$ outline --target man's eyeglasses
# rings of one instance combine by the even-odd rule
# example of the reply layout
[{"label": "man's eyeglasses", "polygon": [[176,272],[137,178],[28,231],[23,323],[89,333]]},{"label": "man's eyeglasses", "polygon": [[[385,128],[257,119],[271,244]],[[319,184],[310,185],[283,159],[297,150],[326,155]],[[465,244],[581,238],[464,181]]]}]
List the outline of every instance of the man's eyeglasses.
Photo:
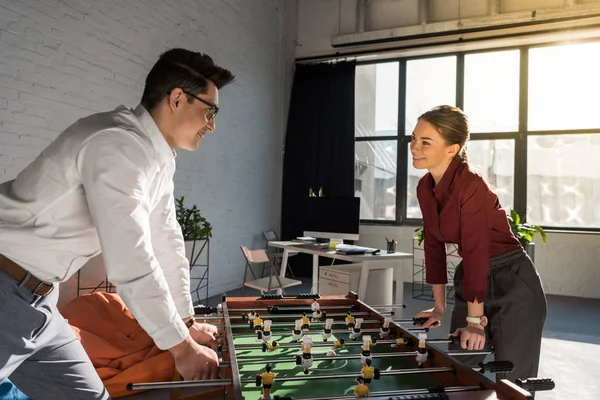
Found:
[{"label": "man's eyeglasses", "polygon": [[195,95],[187,91],[182,89],[183,92],[208,106],[209,106],[209,112],[207,116],[207,120],[209,121],[214,120],[219,110],[219,108],[215,105],[202,99]]}]

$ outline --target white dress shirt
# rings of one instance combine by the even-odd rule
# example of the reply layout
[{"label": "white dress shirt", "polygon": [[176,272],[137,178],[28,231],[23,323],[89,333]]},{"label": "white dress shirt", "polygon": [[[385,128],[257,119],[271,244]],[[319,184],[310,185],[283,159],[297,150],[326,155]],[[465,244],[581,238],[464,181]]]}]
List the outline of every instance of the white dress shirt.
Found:
[{"label": "white dress shirt", "polygon": [[109,279],[134,316],[161,349],[167,349],[181,342],[189,332],[181,319],[193,315],[189,278],[189,263],[185,256],[184,242],[175,215],[173,174],[175,170],[175,155],[149,113],[140,105],[134,110],[121,106],[114,111],[92,115],[78,121],[67,129],[26,168],[14,180],[0,184],[0,253],[13,260],[39,279],[49,282],[64,282],[82,267],[88,260],[101,252]]}]

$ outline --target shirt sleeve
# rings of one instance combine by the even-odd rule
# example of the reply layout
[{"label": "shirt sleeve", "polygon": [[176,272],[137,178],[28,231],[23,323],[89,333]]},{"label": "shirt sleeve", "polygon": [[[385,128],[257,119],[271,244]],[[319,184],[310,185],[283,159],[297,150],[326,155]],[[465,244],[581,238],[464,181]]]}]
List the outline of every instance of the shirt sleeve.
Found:
[{"label": "shirt sleeve", "polygon": [[472,302],[476,299],[482,303],[485,299],[490,265],[491,227],[489,212],[490,208],[489,203],[488,188],[485,182],[477,180],[467,184],[460,198],[460,216],[461,244],[463,263],[463,297],[467,302]]},{"label": "shirt sleeve", "polygon": [[173,190],[174,186],[171,178],[167,191],[162,197],[158,204],[151,213],[150,220],[152,235],[152,244],[155,255],[161,267],[177,310],[181,318],[186,318],[194,314],[190,288],[190,279],[189,262],[186,257],[185,246],[181,230],[176,218],[175,206]]},{"label": "shirt sleeve", "polygon": [[183,341],[189,333],[177,311],[166,281],[152,247],[148,198],[150,156],[144,149],[145,143],[133,133],[122,131],[99,132],[82,146],[77,159],[77,169],[84,188],[91,215],[98,234],[108,279],[115,285],[117,292],[145,331],[151,336],[160,349],[168,349]]}]

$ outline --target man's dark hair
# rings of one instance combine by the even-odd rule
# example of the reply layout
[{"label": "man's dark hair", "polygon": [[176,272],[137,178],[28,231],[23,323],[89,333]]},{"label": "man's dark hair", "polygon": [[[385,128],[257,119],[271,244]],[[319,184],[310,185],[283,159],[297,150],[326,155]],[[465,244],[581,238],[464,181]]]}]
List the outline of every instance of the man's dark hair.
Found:
[{"label": "man's dark hair", "polygon": [[[216,65],[209,55],[180,48],[176,48],[164,52],[152,68],[147,77],[141,103],[148,111],[155,108],[166,95],[176,88],[181,88],[196,95],[206,93],[208,88],[208,81],[212,81],[219,90],[234,80],[234,76],[230,71]],[[188,96],[189,101],[194,100]]]}]

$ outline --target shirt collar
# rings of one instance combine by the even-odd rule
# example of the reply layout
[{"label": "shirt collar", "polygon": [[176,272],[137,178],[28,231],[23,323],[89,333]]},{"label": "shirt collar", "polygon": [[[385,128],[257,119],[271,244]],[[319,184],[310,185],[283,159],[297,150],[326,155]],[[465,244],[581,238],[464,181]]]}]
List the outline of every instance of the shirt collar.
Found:
[{"label": "shirt collar", "polygon": [[139,120],[145,129],[152,142],[158,158],[162,160],[176,158],[176,152],[170,146],[154,120],[150,114],[141,103],[134,109],[134,114]]},{"label": "shirt collar", "polygon": [[434,180],[430,173],[428,176],[428,182],[434,193],[443,193],[447,192],[454,179],[455,176],[458,169],[462,164],[462,162],[456,158],[454,158],[449,165],[447,169],[438,184],[434,186]]}]

